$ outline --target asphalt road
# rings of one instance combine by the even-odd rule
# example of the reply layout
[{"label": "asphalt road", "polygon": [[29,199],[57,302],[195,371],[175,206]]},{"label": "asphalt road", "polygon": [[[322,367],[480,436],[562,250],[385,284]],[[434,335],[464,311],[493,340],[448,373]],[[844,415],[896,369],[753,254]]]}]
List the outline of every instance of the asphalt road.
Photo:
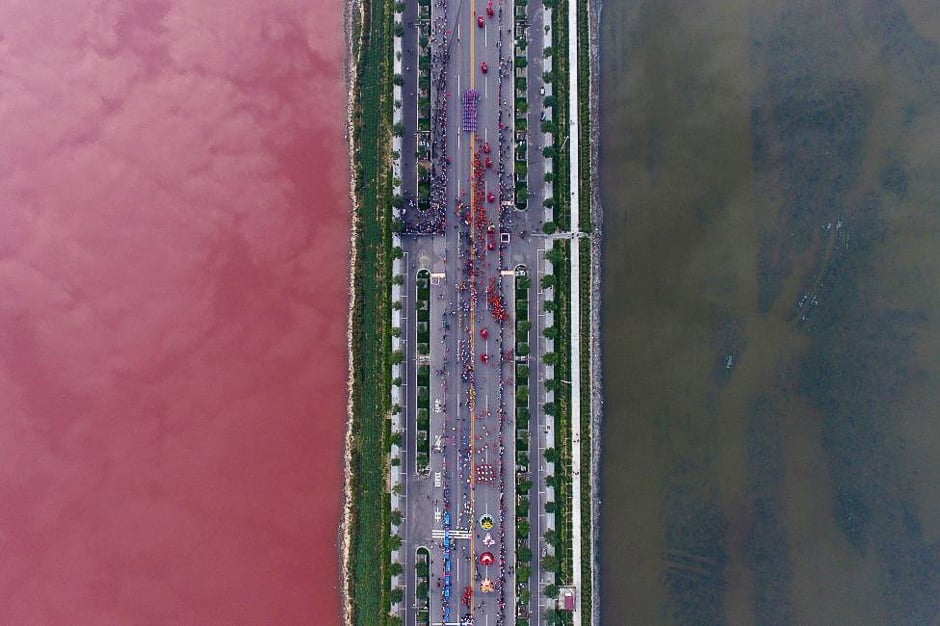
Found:
[{"label": "asphalt road", "polygon": [[[493,1],[493,17],[486,15],[487,0],[432,0],[432,23],[441,20],[431,35],[447,34],[450,53],[446,74],[447,112],[446,155],[435,155],[447,160],[446,225],[443,234],[404,236],[406,280],[402,314],[405,343],[403,496],[405,572],[405,624],[415,624],[415,551],[423,545],[431,550],[430,620],[437,625],[449,611],[447,623],[458,624],[472,616],[473,624],[511,624],[515,622],[515,437],[512,363],[500,357],[514,346],[514,269],[526,267],[531,281],[529,312],[533,325],[530,338],[530,462],[532,475],[530,550],[538,557],[544,530],[542,460],[535,452],[545,448],[545,424],[539,408],[544,401],[542,368],[536,361],[543,348],[541,332],[544,322],[538,286],[547,239],[541,235],[543,188],[541,158],[542,135],[530,117],[528,138],[514,137],[512,129],[514,99],[512,66],[506,65],[500,90],[500,56],[511,64],[514,28],[511,0]],[[404,194],[416,193],[414,162],[406,167],[415,147],[418,56],[418,1],[408,0],[403,18],[404,123],[402,181]],[[431,451],[429,472],[420,473],[416,464],[416,373],[419,362],[431,364]],[[430,307],[430,356],[420,358],[416,352],[415,276],[422,268],[432,272]],[[529,210],[519,211],[511,206],[513,154],[517,139],[529,141],[532,198]],[[461,131],[461,94],[471,86],[479,92],[477,134]],[[530,90],[540,90],[541,68],[542,33],[530,33]],[[492,282],[503,297],[510,320],[500,323],[487,308],[487,288]],[[481,199],[472,199],[473,154],[494,161],[480,176]],[[529,97],[530,115],[540,116],[540,97]],[[491,515],[496,524],[488,532],[479,525],[482,515]],[[532,602],[537,602],[537,566],[533,564]],[[496,562],[488,566],[479,562],[482,553],[491,552]],[[462,215],[471,218],[468,225],[457,212],[458,199],[468,207]],[[405,222],[415,224],[423,218],[411,209]],[[465,588],[473,589],[471,603],[462,603]],[[443,536],[450,538],[448,571]],[[477,27],[476,16],[484,16],[484,28]],[[476,280],[467,271],[472,258]],[[443,597],[448,576],[450,597]],[[501,211],[501,198],[511,203]],[[492,223],[492,239],[484,230]],[[542,613],[532,606],[533,617]]]}]

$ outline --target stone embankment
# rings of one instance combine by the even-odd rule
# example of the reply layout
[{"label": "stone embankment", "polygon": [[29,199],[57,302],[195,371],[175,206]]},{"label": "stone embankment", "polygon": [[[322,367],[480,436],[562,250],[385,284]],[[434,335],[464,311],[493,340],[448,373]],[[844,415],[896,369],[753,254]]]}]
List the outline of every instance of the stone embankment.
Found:
[{"label": "stone embankment", "polygon": [[[356,151],[353,117],[356,103],[355,93],[358,63],[355,52],[361,49],[361,28],[359,41],[354,41],[354,24],[358,21],[359,26],[364,23],[363,6],[359,1],[348,0],[344,8],[344,32],[346,43],[344,76],[347,88],[346,135],[348,146],[349,170],[349,185],[352,214],[350,233],[349,310],[347,325],[347,358],[350,365],[353,361],[353,330],[355,302],[354,282],[356,277],[357,237],[359,214],[356,188],[354,155]],[[353,424],[353,388],[355,384],[355,375],[353,368],[349,366],[347,385],[347,425],[344,443],[344,474],[343,515],[340,530],[340,546],[342,613],[343,624],[352,625],[352,610],[350,593],[350,559],[353,505],[351,454],[354,443]]]},{"label": "stone embankment", "polygon": [[591,560],[592,564],[591,599],[591,625],[600,625],[599,576],[600,494],[599,474],[601,445],[601,432],[603,412],[602,359],[600,335],[601,323],[601,261],[603,226],[603,213],[600,199],[598,173],[599,160],[598,145],[600,140],[599,125],[599,23],[602,6],[601,0],[588,0],[589,73],[590,157],[590,210],[592,230],[590,245],[591,266],[590,347],[591,362],[589,375],[592,381],[590,402],[591,414],[591,465],[590,469],[592,501],[591,509],[592,533]]}]

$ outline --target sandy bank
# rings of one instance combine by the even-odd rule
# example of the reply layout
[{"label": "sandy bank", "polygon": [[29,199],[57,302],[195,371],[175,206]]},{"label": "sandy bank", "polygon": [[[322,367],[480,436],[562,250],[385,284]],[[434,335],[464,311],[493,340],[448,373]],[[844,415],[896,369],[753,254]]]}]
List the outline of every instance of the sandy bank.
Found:
[{"label": "sandy bank", "polygon": [[353,331],[355,303],[355,278],[357,274],[357,236],[359,225],[359,202],[357,198],[354,156],[356,152],[354,126],[354,118],[356,99],[355,92],[357,81],[359,58],[356,51],[361,55],[362,31],[360,27],[358,41],[353,40],[356,22],[361,26],[364,22],[364,7],[356,0],[347,0],[344,9],[344,31],[346,46],[344,75],[347,89],[346,122],[346,135],[348,146],[349,170],[349,189],[352,213],[350,236],[349,308],[347,326],[347,422],[344,446],[344,481],[343,514],[340,532],[341,555],[342,611],[343,623],[352,626],[352,611],[350,591],[351,579],[350,565],[352,541],[352,509],[353,505],[351,460],[354,440],[353,390],[356,382],[353,366]]}]

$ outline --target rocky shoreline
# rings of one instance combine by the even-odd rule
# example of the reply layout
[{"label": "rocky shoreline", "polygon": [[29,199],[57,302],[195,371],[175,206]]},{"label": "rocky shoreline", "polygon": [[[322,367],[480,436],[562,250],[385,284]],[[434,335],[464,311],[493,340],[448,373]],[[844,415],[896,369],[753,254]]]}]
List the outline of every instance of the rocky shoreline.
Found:
[{"label": "rocky shoreline", "polygon": [[591,546],[591,625],[600,625],[599,576],[600,494],[599,474],[601,450],[600,435],[603,421],[602,362],[600,333],[601,325],[601,262],[603,231],[603,213],[600,199],[598,175],[599,156],[598,145],[600,140],[599,123],[599,23],[602,7],[602,0],[588,0],[587,8],[590,64],[589,69],[590,163],[590,209],[592,232],[590,241],[591,275],[590,347],[591,355],[590,374],[592,383],[590,403],[591,421],[591,462],[590,466],[592,539]]},{"label": "rocky shoreline", "polygon": [[342,619],[344,624],[352,626],[352,611],[350,591],[351,579],[350,565],[352,540],[352,509],[353,505],[351,460],[354,441],[353,391],[356,381],[353,365],[353,348],[354,314],[356,302],[355,282],[357,269],[357,235],[359,227],[359,204],[356,192],[355,166],[354,157],[356,150],[353,116],[355,112],[356,98],[355,94],[359,60],[356,51],[361,55],[361,43],[362,33],[360,28],[359,41],[354,41],[353,36],[356,19],[361,26],[364,22],[363,5],[357,0],[348,0],[344,7],[344,34],[346,43],[344,77],[347,90],[346,121],[346,137],[348,145],[349,173],[349,189],[352,213],[350,236],[349,289],[349,307],[347,325],[347,416],[344,443],[344,470],[343,509],[339,541],[340,550]]}]

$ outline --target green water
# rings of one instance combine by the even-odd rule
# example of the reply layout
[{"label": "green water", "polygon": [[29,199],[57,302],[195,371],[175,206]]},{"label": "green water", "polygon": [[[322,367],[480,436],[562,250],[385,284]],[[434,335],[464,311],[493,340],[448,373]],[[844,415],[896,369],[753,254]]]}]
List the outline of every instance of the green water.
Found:
[{"label": "green water", "polygon": [[603,624],[940,624],[940,235],[940,4],[923,1],[725,0],[665,1],[605,0],[601,23],[601,182],[606,224],[603,324],[607,402],[603,437],[601,594]]}]

